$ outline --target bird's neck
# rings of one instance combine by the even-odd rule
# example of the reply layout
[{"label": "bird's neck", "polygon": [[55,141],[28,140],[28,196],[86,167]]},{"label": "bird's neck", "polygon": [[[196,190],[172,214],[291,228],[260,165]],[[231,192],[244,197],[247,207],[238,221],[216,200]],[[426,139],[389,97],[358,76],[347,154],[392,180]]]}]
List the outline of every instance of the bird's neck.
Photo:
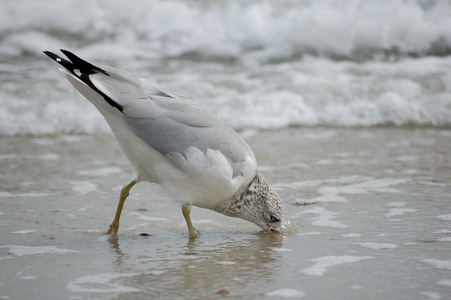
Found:
[{"label": "bird's neck", "polygon": [[247,186],[246,185],[235,193],[232,197],[218,204],[214,209],[216,211],[222,214],[232,217],[241,217],[244,209],[244,206],[248,205],[252,198],[254,198],[261,186],[261,176],[257,172],[256,174]]}]

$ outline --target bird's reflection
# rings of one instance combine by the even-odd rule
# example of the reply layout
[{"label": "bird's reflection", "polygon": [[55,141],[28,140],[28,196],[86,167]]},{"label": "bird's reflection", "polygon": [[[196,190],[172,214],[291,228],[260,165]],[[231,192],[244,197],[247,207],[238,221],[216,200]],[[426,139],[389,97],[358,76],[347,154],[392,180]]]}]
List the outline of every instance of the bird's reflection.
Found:
[{"label": "bird's reflection", "polygon": [[110,236],[109,238],[108,236],[108,242],[110,243],[110,247],[113,253],[114,252],[119,256],[117,257],[122,257],[123,255],[123,253],[121,249],[120,248],[119,243],[119,239],[116,235],[115,237]]},{"label": "bird's reflection", "polygon": [[205,297],[226,287],[230,289],[245,288],[250,282],[267,280],[276,274],[284,253],[276,250],[283,247],[285,235],[263,232],[256,234],[228,234],[206,235],[194,240],[172,236],[161,237],[157,236],[141,237],[132,237],[109,238],[111,250],[115,257],[115,265],[117,272],[124,273],[136,272],[136,276],[125,278],[127,286],[139,288],[145,294],[152,296],[158,296],[158,292],[164,290],[166,296],[193,298]]}]

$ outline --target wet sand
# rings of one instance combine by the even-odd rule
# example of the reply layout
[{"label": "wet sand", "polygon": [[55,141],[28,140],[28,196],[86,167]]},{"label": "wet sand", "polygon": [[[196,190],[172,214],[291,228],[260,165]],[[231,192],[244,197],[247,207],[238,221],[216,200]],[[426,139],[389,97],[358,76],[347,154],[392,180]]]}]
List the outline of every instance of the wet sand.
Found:
[{"label": "wet sand", "polygon": [[442,299],[451,298],[451,131],[443,129],[387,128],[360,129],[314,128],[291,128],[275,131],[241,132],[256,153],[261,173],[272,183],[284,200],[287,218],[292,226],[282,234],[261,233],[253,224],[194,207],[192,217],[195,227],[203,233],[196,241],[188,241],[186,228],[179,205],[170,199],[158,186],[142,183],[134,187],[124,209],[118,239],[109,239],[103,235],[114,215],[120,188],[131,180],[134,173],[112,135],[100,136],[14,137],[0,139],[0,299],[224,299],[279,299],[285,297],[312,299]]}]

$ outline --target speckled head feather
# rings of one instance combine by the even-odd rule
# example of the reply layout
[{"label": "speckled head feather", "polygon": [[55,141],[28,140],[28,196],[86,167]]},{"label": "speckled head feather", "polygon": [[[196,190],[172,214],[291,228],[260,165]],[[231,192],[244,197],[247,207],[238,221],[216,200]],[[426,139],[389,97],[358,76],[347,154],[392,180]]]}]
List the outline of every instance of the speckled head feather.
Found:
[{"label": "speckled head feather", "polygon": [[240,191],[232,197],[232,199],[222,203],[215,208],[216,211],[228,216],[238,217],[253,223],[265,230],[274,231],[279,231],[284,219],[284,206],[277,192],[273,189],[262,175],[257,173],[246,189]]}]

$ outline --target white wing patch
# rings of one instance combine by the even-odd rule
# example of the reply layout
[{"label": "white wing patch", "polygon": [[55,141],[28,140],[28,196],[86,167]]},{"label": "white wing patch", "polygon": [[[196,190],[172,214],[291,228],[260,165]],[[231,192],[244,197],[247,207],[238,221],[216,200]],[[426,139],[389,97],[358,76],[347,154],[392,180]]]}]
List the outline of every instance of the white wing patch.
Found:
[{"label": "white wing patch", "polygon": [[[189,189],[195,196],[187,201],[197,206],[203,207],[216,205],[216,201],[224,200],[229,198],[237,191],[236,180],[233,180],[233,169],[230,160],[223,155],[219,150],[208,149],[205,153],[196,147],[189,146],[183,155],[178,152],[172,152],[165,155],[169,160],[178,166],[178,169],[183,170],[184,176],[184,180],[180,180],[172,190],[173,192],[185,190],[178,185],[181,184],[193,184]],[[210,199],[214,195],[221,195],[223,199]],[[184,196],[180,195],[179,198],[185,198],[186,194]],[[176,177],[174,181],[178,181]],[[193,190],[193,186],[197,187]]]},{"label": "white wing patch", "polygon": [[169,159],[181,167],[184,172],[190,175],[198,177],[205,177],[209,184],[218,183],[230,182],[232,180],[233,170],[229,159],[228,159],[218,150],[206,149],[208,150],[204,153],[197,147],[189,146],[183,155],[177,152],[171,152],[166,155]]}]

